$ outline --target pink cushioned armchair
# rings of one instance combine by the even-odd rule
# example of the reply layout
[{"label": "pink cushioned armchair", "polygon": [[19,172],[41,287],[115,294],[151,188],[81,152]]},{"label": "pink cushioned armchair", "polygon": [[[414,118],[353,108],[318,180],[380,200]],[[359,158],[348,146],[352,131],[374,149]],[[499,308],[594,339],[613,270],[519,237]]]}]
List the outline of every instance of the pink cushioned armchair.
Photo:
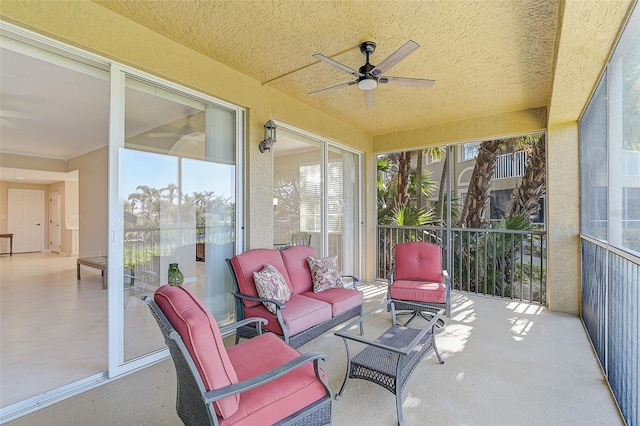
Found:
[{"label": "pink cushioned armchair", "polygon": [[[409,310],[413,315],[404,325],[408,324],[418,315],[430,320],[429,313],[439,309],[444,309],[446,318],[450,317],[450,281],[447,273],[442,267],[442,250],[440,246],[424,242],[410,242],[395,245],[395,265],[388,273],[388,298],[400,301],[395,304],[397,310]],[[411,305],[402,305],[402,301],[411,302]],[[418,309],[415,308],[415,304],[422,306]],[[442,322],[439,327],[445,326]]]},{"label": "pink cushioned armchair", "polygon": [[[331,394],[324,372],[319,368],[318,360],[328,360],[325,354],[312,352],[303,355],[289,346],[273,333],[261,333],[261,324],[265,323],[265,319],[253,318],[219,329],[211,313],[185,288],[164,285],[157,290],[153,298],[143,295],[161,329],[172,356],[177,375],[177,414],[186,425],[227,425],[292,424],[299,425],[331,423]],[[260,334],[254,338],[227,348],[223,344],[222,335],[232,332],[241,324],[256,323]]]}]

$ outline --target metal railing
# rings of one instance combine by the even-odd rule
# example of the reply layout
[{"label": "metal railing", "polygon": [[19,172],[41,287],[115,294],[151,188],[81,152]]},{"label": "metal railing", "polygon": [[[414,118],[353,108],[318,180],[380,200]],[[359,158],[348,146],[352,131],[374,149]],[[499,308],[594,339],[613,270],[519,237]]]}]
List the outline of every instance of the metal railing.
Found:
[{"label": "metal railing", "polygon": [[153,227],[126,226],[124,230],[124,269],[125,281],[132,285],[138,280],[144,283],[157,283],[160,276],[160,256],[175,256],[178,248],[192,245],[194,257],[204,260],[204,256],[196,251],[196,244],[226,244],[235,241],[234,225],[218,225],[220,226],[204,227]]},{"label": "metal railing", "polygon": [[496,166],[492,179],[502,179],[523,176],[525,171],[528,159],[528,151],[518,151],[513,153],[497,155]]},{"label": "metal railing", "polygon": [[534,230],[521,231],[498,229],[477,229],[459,228],[380,226],[378,228],[377,262],[379,279],[385,279],[394,262],[393,249],[396,244],[412,241],[424,241],[440,245],[443,249],[443,269],[448,270],[451,277],[453,289],[475,293],[533,302],[546,305],[546,232]]},{"label": "metal railing", "polygon": [[640,323],[638,315],[638,305],[640,301],[640,262],[639,258],[595,239],[583,235],[581,239],[581,310],[580,315],[591,340],[595,351],[625,420],[628,425],[640,425],[640,410],[638,403],[640,396],[640,347],[637,343],[640,339]]}]

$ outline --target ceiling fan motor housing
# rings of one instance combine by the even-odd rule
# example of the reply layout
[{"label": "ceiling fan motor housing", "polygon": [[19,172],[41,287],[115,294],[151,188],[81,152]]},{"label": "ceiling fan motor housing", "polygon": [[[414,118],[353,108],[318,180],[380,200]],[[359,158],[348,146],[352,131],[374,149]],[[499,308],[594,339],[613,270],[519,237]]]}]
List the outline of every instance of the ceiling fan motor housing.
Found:
[{"label": "ceiling fan motor housing", "polygon": [[359,72],[364,76],[359,77],[357,81],[358,87],[363,90],[371,90],[376,88],[378,83],[378,78],[374,76],[371,72],[376,67],[369,62],[370,55],[374,53],[376,46],[375,42],[369,41],[365,41],[360,44],[360,50],[366,58],[366,63],[359,68]]}]

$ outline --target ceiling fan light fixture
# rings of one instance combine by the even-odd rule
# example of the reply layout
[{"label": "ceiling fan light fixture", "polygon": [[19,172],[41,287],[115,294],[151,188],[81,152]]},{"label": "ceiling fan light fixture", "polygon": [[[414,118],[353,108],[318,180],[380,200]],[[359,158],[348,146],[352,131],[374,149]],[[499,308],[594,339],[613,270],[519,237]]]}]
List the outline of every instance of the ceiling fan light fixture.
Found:
[{"label": "ceiling fan light fixture", "polygon": [[364,78],[358,81],[358,87],[362,90],[372,90],[376,88],[378,83],[376,79],[374,78]]}]

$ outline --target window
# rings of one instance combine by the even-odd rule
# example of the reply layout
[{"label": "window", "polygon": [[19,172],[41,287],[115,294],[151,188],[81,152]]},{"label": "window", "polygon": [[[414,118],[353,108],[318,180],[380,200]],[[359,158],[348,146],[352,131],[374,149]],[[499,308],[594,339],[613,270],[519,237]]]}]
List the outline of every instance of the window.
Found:
[{"label": "window", "polygon": [[474,159],[478,154],[480,146],[480,142],[473,142],[471,143],[464,143],[462,146],[461,161],[465,161]]},{"label": "window", "polygon": [[629,25],[614,52],[607,68],[580,122],[581,200],[582,234],[606,241],[609,245],[640,255],[640,162],[640,112],[638,108],[640,101],[640,33],[637,26]]}]

